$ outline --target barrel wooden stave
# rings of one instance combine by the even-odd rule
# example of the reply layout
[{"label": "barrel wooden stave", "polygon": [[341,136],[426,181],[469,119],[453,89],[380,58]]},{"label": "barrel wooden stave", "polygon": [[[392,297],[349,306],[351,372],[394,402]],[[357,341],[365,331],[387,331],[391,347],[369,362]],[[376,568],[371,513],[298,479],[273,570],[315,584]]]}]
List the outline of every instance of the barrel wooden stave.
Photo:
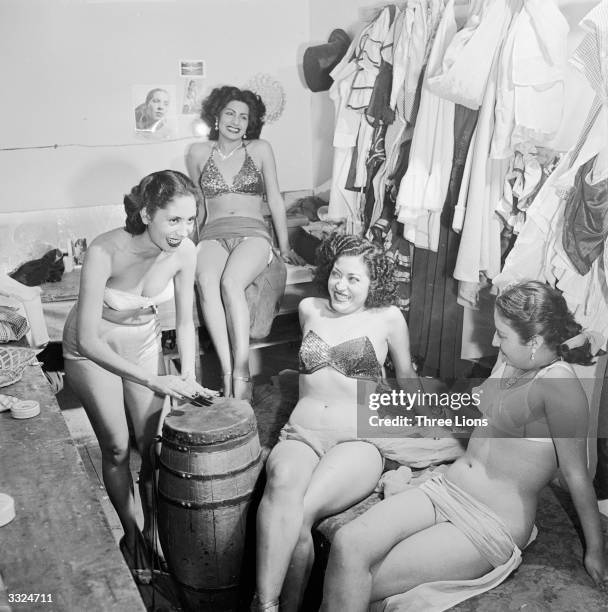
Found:
[{"label": "barrel wooden stave", "polygon": [[[248,403],[222,399],[209,408],[183,407],[168,416],[163,427],[163,443],[160,456],[158,519],[160,540],[169,567],[176,580],[190,592],[188,599],[195,602],[192,607],[209,605],[216,601],[213,609],[226,610],[235,605],[244,550],[247,516],[251,497],[262,467],[260,446],[253,412]],[[208,422],[210,431],[205,431]]]}]

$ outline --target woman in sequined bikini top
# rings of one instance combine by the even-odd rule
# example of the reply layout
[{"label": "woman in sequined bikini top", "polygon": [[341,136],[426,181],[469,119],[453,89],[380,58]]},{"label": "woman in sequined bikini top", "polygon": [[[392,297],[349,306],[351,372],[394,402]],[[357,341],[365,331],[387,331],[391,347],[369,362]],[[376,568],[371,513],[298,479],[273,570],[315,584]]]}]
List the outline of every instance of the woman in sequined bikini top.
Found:
[{"label": "woman in sequined bikini top", "polygon": [[301,374],[311,374],[324,367],[330,367],[347,377],[375,380],[379,380],[382,375],[382,366],[378,361],[373,345],[368,336],[362,336],[342,342],[333,346],[324,341],[315,331],[311,330],[304,335],[299,353],[299,369]]},{"label": "woman in sequined bikini top", "polygon": [[247,146],[243,145],[245,155],[242,166],[233,179],[230,185],[227,183],[214,160],[214,155],[218,148],[215,144],[206,163],[201,172],[199,179],[199,185],[205,198],[212,198],[231,193],[264,196],[265,194],[264,182],[262,174],[249,154],[247,150]]},{"label": "woman in sequined bikini top", "polygon": [[269,143],[259,138],[265,113],[265,106],[260,97],[250,91],[228,86],[214,89],[203,102],[201,117],[210,128],[209,141],[191,145],[186,161],[189,173],[203,195],[205,215],[198,223],[197,281],[200,289],[202,313],[220,363],[224,395],[248,400],[252,394],[249,372],[249,348],[250,314],[245,295],[246,288],[271,265],[281,268],[273,253],[273,241],[265,217],[265,199],[270,211],[281,258],[285,263],[304,263],[289,247],[285,207],[278,184],[274,155]]},{"label": "woman in sequined bikini top", "polygon": [[257,601],[259,610],[278,610],[279,593],[295,609],[299,609],[314,555],[310,533],[313,524],[322,518],[351,506],[373,491],[382,472],[383,462],[379,449],[369,441],[357,438],[358,393],[375,393],[385,359],[390,354],[399,381],[416,377],[411,364],[407,326],[403,315],[394,304],[396,300],[392,266],[381,248],[357,236],[335,235],[320,245],[316,281],[327,288],[328,298],[310,297],[300,301],[299,312],[303,336],[299,357],[299,400],[266,463],[267,483],[257,516],[258,552]]}]

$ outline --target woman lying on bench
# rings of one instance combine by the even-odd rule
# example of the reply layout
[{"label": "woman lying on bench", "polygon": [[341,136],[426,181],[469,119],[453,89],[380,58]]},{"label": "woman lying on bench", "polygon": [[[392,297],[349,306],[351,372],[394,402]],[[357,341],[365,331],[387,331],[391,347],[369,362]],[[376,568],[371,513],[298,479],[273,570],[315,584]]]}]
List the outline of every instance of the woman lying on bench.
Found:
[{"label": "woman lying on bench", "polygon": [[300,319],[303,335],[300,353],[300,379],[299,400],[266,463],[267,483],[257,516],[257,609],[262,610],[278,610],[278,601],[281,594],[281,610],[297,610],[301,603],[313,560],[312,525],[320,519],[348,508],[371,493],[376,485],[383,469],[383,459],[377,447],[357,437],[357,389],[367,380],[375,390],[386,356],[390,353],[397,375],[402,378],[415,377],[410,358],[408,330],[403,314],[394,306],[395,292],[391,264],[380,248],[356,236],[335,236],[321,246],[318,280],[327,287],[329,298],[306,298],[300,303]]},{"label": "woman lying on bench", "polygon": [[465,455],[452,464],[445,474],[384,500],[338,531],[333,541],[324,586],[323,610],[367,611],[370,603],[387,599],[389,610],[444,610],[501,583],[521,562],[521,552],[532,532],[539,492],[554,477],[558,464],[571,494],[585,537],[584,567],[597,585],[606,580],[600,519],[595,496],[587,470],[586,439],[588,424],[587,400],[583,388],[569,363],[590,363],[589,343],[570,351],[563,343],[580,333],[581,327],[574,320],[561,294],[543,283],[532,281],[510,287],[497,298],[495,313],[496,337],[501,357],[490,378],[481,385],[479,410],[488,423],[474,429]]}]

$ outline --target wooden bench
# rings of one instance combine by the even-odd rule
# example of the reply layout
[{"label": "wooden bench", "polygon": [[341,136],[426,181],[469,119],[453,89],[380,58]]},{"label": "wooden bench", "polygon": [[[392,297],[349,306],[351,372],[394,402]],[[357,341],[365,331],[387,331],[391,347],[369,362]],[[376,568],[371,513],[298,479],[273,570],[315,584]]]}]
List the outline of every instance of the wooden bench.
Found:
[{"label": "wooden bench", "polygon": [[[21,381],[4,388],[0,392],[24,399],[34,399],[40,403],[41,414],[28,420],[14,420],[8,412],[0,413],[0,491],[14,497],[16,518],[0,529],[0,582],[5,584],[5,599],[13,609],[79,611],[83,610],[126,611],[146,610],[105,518],[98,494],[85,472],[83,464],[47,380],[38,366],[28,366]],[[11,603],[11,595],[41,593],[37,604],[29,600],[25,604]],[[0,593],[0,609],[4,609]]]}]

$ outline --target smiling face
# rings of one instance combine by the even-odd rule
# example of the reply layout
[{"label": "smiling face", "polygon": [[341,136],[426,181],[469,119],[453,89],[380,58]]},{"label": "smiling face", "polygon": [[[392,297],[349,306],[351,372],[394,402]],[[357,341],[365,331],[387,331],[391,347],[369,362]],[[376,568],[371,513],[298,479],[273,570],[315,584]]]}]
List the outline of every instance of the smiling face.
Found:
[{"label": "smiling face", "polygon": [[494,322],[496,330],[493,340],[493,345],[498,347],[503,355],[507,363],[515,367],[524,370],[529,369],[534,365],[530,358],[532,350],[531,343],[535,341],[523,342],[518,334],[510,325],[508,320],[502,316],[495,309],[494,316]]},{"label": "smiling face", "polygon": [[249,122],[249,108],[246,103],[232,99],[221,111],[219,117],[219,124],[218,129],[219,135],[228,140],[237,140],[245,137]]},{"label": "smiling face", "polygon": [[362,256],[341,256],[335,262],[330,273],[328,281],[328,288],[330,303],[333,310],[342,314],[350,314],[365,309],[365,303],[367,299],[371,283],[368,269]]},{"label": "smiling face", "polygon": [[149,236],[152,242],[161,250],[171,252],[178,248],[183,240],[193,232],[196,215],[196,202],[194,196],[188,194],[178,196],[169,201],[165,207],[157,209],[151,219],[145,211],[142,211],[142,220],[146,223]]},{"label": "smiling face", "polygon": [[150,119],[154,121],[160,121],[167,113],[169,105],[169,96],[167,92],[159,89],[154,91],[151,97],[147,103],[147,112]]}]

